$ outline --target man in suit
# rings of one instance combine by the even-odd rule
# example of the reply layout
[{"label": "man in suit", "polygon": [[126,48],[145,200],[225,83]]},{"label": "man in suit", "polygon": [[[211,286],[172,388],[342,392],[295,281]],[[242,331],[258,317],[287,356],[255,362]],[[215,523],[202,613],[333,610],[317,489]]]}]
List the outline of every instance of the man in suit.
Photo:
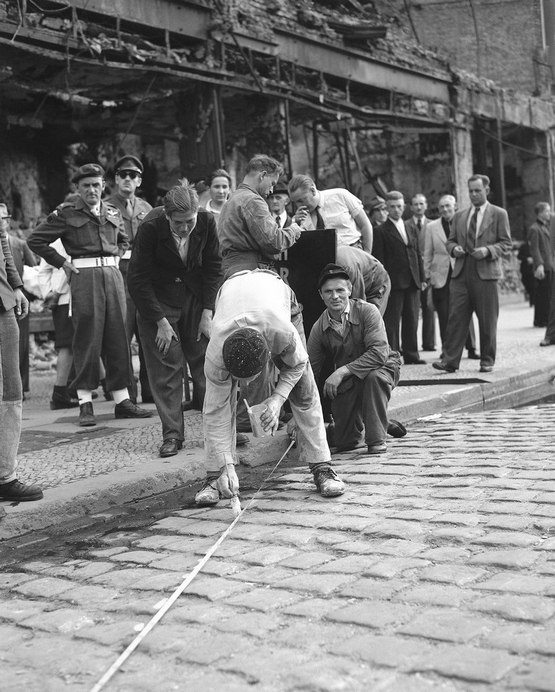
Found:
[{"label": "man in suit", "polygon": [[129,291],[138,311],[138,324],[153,396],[162,424],[163,442],[159,452],[162,457],[174,456],[181,449],[184,438],[184,427],[182,411],[183,376],[184,357],[187,361],[202,405],[206,388],[204,370],[205,353],[211,331],[211,322],[217,292],[221,282],[221,260],[215,220],[210,212],[199,210],[199,201],[195,189],[186,180],[167,191],[163,205],[152,210],[140,225],[129,265],[127,278]]},{"label": "man in suit", "polygon": [[510,251],[512,246],[508,216],[505,210],[489,203],[487,199],[490,189],[490,182],[488,176],[476,174],[468,179],[468,188],[471,207],[458,212],[454,216],[447,245],[448,252],[455,260],[450,287],[450,301],[449,316],[442,360],[433,363],[433,367],[444,372],[453,372],[458,369],[473,311],[477,314],[480,333],[480,372],[492,372],[495,363],[497,322],[499,309],[498,287],[497,282],[502,276],[502,257]]},{"label": "man in suit", "polygon": [[[389,343],[392,349],[402,353],[405,364],[426,364],[419,356],[417,335],[419,308],[419,292],[425,286],[422,259],[419,249],[418,238],[414,228],[405,226],[402,217],[405,206],[403,194],[397,191],[391,191],[386,196],[389,218],[375,231],[373,255],[383,264],[391,279],[391,290],[384,318]],[[401,341],[398,335],[401,328]]]},{"label": "man in suit", "polygon": [[[152,208],[150,204],[135,194],[142,182],[143,166],[139,159],[131,155],[125,155],[115,163],[115,184],[116,188],[113,194],[106,199],[107,203],[117,208],[121,214],[125,233],[128,237],[129,247],[122,256],[119,264],[119,268],[123,276],[126,289],[127,312],[126,323],[126,331],[129,344],[135,335],[138,343],[140,368],[139,375],[141,387],[142,403],[152,403],[153,401],[137,325],[136,308],[127,288],[127,272],[134,240],[139,225]],[[130,389],[131,399],[137,401],[137,385],[132,375]]]},{"label": "man in suit", "polygon": [[274,217],[280,229],[289,227],[293,221],[292,217],[288,214],[286,206],[289,202],[289,194],[286,182],[278,181],[267,199],[268,206],[271,213]]},{"label": "man in suit", "polygon": [[[422,350],[427,351],[435,351],[435,316],[431,288],[427,285],[420,293],[420,303],[422,318]],[[411,210],[413,214],[411,218],[407,220],[406,226],[415,229],[418,238],[419,250],[422,258],[424,254],[425,241],[429,221],[426,216],[426,211],[428,206],[426,197],[423,194],[419,193],[414,195],[411,201]]]},{"label": "man in suit", "polygon": [[[449,256],[446,245],[450,233],[451,223],[456,210],[456,198],[451,195],[444,195],[439,201],[438,207],[441,218],[428,222],[423,260],[425,277],[432,293],[433,304],[438,316],[442,348],[445,338],[449,313],[449,287],[454,259]],[[469,359],[480,359],[476,353],[476,343],[473,323],[471,319],[466,345]]]}]

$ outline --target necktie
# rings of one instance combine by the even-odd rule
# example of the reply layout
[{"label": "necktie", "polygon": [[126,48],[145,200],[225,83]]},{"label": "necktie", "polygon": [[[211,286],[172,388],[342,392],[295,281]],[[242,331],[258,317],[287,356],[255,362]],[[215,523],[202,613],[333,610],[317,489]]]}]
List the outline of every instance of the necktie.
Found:
[{"label": "necktie", "polygon": [[422,223],[421,219],[418,219],[417,222],[417,229],[419,233],[422,229]]},{"label": "necktie", "polygon": [[315,221],[315,229],[320,230],[322,230],[326,228],[326,226],[323,218],[321,215],[320,211],[320,207],[316,207],[314,211]]},{"label": "necktie", "polygon": [[478,216],[479,212],[479,208],[476,208],[471,218],[468,230],[467,247],[468,251],[471,252],[475,249]]},{"label": "necktie", "polygon": [[133,215],[134,206],[132,201],[128,199],[126,202],[126,210],[129,216],[132,217]]},{"label": "necktie", "polygon": [[281,220],[280,215],[276,215],[275,220],[276,218],[276,222],[279,228],[281,228]]}]

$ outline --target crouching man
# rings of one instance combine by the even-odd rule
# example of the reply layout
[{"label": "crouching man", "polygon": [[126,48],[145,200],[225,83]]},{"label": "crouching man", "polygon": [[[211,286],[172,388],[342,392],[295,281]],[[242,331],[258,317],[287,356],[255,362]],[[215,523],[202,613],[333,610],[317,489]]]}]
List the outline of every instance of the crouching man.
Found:
[{"label": "crouching man", "polygon": [[329,264],[323,269],[318,282],[320,295],[327,308],[312,328],[308,342],[308,351],[316,382],[326,359],[333,361],[333,373],[324,381],[323,394],[331,400],[331,409],[335,424],[335,441],[338,452],[351,450],[361,446],[364,440],[369,454],[381,454],[387,450],[386,439],[388,428],[387,408],[392,389],[398,384],[400,369],[400,353],[390,350],[383,321],[377,307],[363,301],[350,299],[352,287],[347,271],[339,265]]},{"label": "crouching man", "polygon": [[344,492],[344,484],[333,471],[318,392],[303,340],[291,320],[291,290],[274,272],[256,269],[235,273],[223,284],[218,295],[205,362],[206,390],[203,412],[204,428],[204,441],[207,475],[205,483],[194,499],[198,505],[216,505],[221,497],[231,497],[237,494],[238,482],[234,467],[237,462],[235,447],[235,433],[238,380],[254,380],[271,358],[280,373],[274,391],[263,403],[266,407],[260,417],[262,426],[267,433],[274,434],[278,427],[280,408],[288,397],[296,425],[300,460],[308,463],[318,490],[323,497],[339,496]]}]

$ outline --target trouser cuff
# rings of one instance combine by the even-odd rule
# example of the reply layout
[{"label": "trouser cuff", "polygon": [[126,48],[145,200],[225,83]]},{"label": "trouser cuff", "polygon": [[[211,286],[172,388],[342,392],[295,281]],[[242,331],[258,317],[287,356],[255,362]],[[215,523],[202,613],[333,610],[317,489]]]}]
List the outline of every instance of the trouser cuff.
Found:
[{"label": "trouser cuff", "polygon": [[318,470],[324,468],[332,468],[332,464],[330,459],[330,461],[315,463],[317,464],[309,464],[309,468],[312,473],[313,473]]}]

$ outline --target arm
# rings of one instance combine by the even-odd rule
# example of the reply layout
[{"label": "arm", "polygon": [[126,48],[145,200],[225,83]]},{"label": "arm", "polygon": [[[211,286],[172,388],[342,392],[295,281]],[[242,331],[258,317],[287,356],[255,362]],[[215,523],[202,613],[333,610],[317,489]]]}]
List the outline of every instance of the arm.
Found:
[{"label": "arm", "polygon": [[371,304],[360,303],[361,313],[361,327],[363,331],[363,339],[365,350],[360,356],[346,365],[350,373],[361,379],[362,379],[372,370],[380,368],[387,360],[390,349],[388,343],[384,324],[377,308]]},{"label": "arm", "polygon": [[449,237],[446,244],[447,251],[450,256],[455,257],[460,257],[466,254],[464,248],[460,244],[458,240],[457,233],[457,228],[459,220],[463,224],[463,220],[457,213],[452,221],[451,226]]},{"label": "arm", "polygon": [[365,212],[364,209],[360,209],[353,217],[358,229],[361,233],[362,247],[366,252],[371,253],[373,245],[373,230],[372,225]]},{"label": "arm", "polygon": [[216,224],[214,217],[210,214],[206,214],[207,226],[207,241],[203,249],[202,258],[202,299],[203,309],[214,311],[216,295],[223,281],[223,276],[221,266],[221,257]]},{"label": "arm", "polygon": [[276,221],[269,211],[267,205],[261,197],[257,197],[249,200],[243,209],[244,218],[250,233],[253,238],[263,252],[268,255],[276,255],[292,246],[297,241],[301,234],[301,229],[298,224],[294,223],[288,228],[280,229]]},{"label": "arm", "polygon": [[31,251],[26,241],[24,247],[23,245],[24,264],[28,266],[32,267],[37,265],[37,261],[34,255]]},{"label": "arm", "polygon": [[6,268],[6,273],[8,282],[13,290],[15,302],[15,314],[19,320],[27,315],[29,303],[22,290],[22,281],[15,266],[8,239],[7,234],[0,232],[0,240],[1,250],[3,255]]},{"label": "arm", "polygon": [[385,253],[384,233],[383,226],[379,226],[375,231],[374,235],[373,250],[373,256],[377,259],[387,268]]},{"label": "arm", "polygon": [[57,209],[49,215],[45,221],[37,226],[28,238],[28,245],[32,252],[42,257],[50,264],[57,268],[61,268],[66,262],[66,258],[49,245],[63,236],[66,226],[62,216],[60,216],[60,211]]},{"label": "arm", "polygon": [[496,237],[495,242],[486,246],[490,254],[485,258],[490,261],[494,261],[511,252],[512,244],[508,215],[504,209],[500,208],[496,208],[496,217],[495,221]]}]

